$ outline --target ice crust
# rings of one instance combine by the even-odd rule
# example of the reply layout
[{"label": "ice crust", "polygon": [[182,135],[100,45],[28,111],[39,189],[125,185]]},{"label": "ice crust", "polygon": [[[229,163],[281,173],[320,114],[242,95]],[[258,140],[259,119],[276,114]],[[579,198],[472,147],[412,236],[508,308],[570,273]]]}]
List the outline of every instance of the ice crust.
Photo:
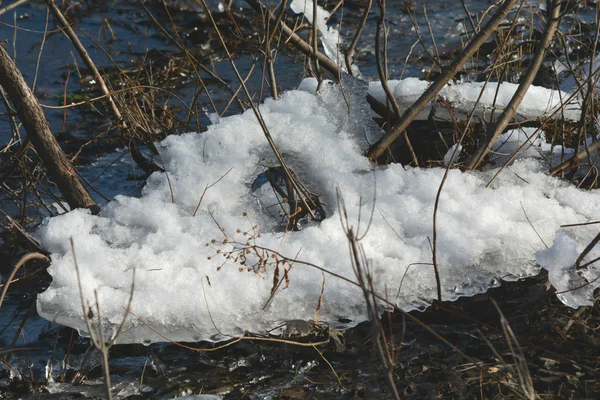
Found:
[{"label": "ice crust", "polygon": [[[517,89],[518,85],[506,82],[499,84],[495,82],[490,82],[486,85],[482,82],[455,82],[447,85],[439,92],[438,100],[447,100],[452,106],[454,117],[460,118],[461,114],[466,115],[475,109],[475,115],[489,121],[499,116],[507,105]],[[516,118],[520,120],[535,119],[552,115],[574,121],[578,121],[580,114],[580,108],[577,97],[571,98],[569,93],[531,85],[517,111]],[[404,110],[411,106],[423,93],[429,86],[429,82],[416,78],[409,78],[401,80],[390,80],[388,84],[401,109]],[[380,82],[370,82],[369,92],[379,101],[385,103],[386,97]],[[448,117],[448,112],[441,104],[437,103],[431,107],[435,109],[435,117],[444,118]],[[427,108],[416,118],[423,120],[428,119],[431,113],[431,108]],[[563,111],[558,111],[562,103],[566,104]],[[477,101],[482,90],[484,95]]]},{"label": "ice crust", "polygon": [[[365,229],[371,208],[375,207],[371,227],[361,243],[372,264],[375,290],[406,310],[424,309],[436,293],[430,246],[434,200],[445,169],[408,168],[397,164],[376,168],[362,155],[368,144],[364,129],[349,110],[337,86],[326,84],[322,94],[311,93],[312,82],[304,82],[303,89],[285,93],[279,101],[267,100],[260,108],[273,138],[299,180],[318,194],[329,217],[298,232],[282,232],[280,224],[252,194],[252,184],[258,175],[276,162],[252,112],[224,118],[204,132],[168,137],[157,146],[167,172],[151,174],[140,198],[118,196],[96,216],[79,209],[44,221],[35,235],[53,259],[48,271],[54,278],[49,288],[38,297],[38,311],[44,318],[85,331],[74,259],[69,240],[72,236],[86,307],[94,307],[96,290],[106,338],[111,336],[122,319],[136,271],[131,315],[117,342],[150,342],[166,340],[148,328],[147,323],[173,341],[220,341],[249,331],[263,333],[289,319],[314,319],[325,276],[323,301],[318,318],[336,328],[351,326],[367,319],[362,293],[350,284],[297,261],[288,272],[289,286],[283,283],[270,301],[275,267],[253,268],[257,258],[252,250],[245,265],[224,257],[252,238],[250,243],[323,268],[354,281],[346,236],[340,223],[336,188],[344,198],[351,224]],[[441,197],[437,216],[438,260],[444,301],[483,292],[505,279],[516,279],[537,274],[541,265],[549,270],[550,281],[558,288],[568,288],[573,261],[599,230],[596,224],[561,230],[560,225],[600,219],[600,194],[579,190],[564,182],[544,174],[548,167],[538,155],[551,152],[543,140],[533,139],[527,157],[518,159],[486,189],[496,170],[466,173],[450,169]],[[596,283],[581,291],[562,294],[560,299],[572,307],[589,303],[600,272],[590,267],[585,278]],[[516,131],[503,137],[503,142],[521,142],[531,135]],[[279,265],[279,277],[283,278],[284,266]],[[539,113],[547,109],[541,100]]]}]

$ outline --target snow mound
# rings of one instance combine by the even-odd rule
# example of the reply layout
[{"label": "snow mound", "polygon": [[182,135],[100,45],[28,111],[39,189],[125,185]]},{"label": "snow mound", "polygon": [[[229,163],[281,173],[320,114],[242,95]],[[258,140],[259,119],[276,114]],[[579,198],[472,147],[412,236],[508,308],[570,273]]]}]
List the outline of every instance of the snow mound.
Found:
[{"label": "snow mound", "polygon": [[[412,168],[395,165],[375,167],[362,155],[368,143],[364,128],[358,127],[336,86],[326,85],[324,95],[297,90],[285,93],[279,101],[267,100],[260,108],[272,136],[299,181],[318,196],[329,218],[294,232],[282,232],[281,223],[251,191],[257,176],[277,163],[252,112],[224,118],[204,132],[168,137],[157,146],[167,173],[154,173],[148,180],[140,198],[118,196],[95,217],[85,210],[77,210],[46,220],[35,235],[51,254],[52,284],[38,299],[38,311],[43,317],[85,332],[75,262],[68,238],[73,238],[85,304],[94,310],[97,295],[105,337],[111,337],[122,320],[135,273],[135,285],[130,315],[118,343],[164,341],[148,325],[171,339],[181,341],[222,340],[248,332],[264,332],[289,319],[313,319],[323,289],[319,319],[341,329],[368,319],[361,292],[355,286],[306,264],[311,263],[354,281],[345,232],[341,227],[336,195],[337,187],[344,198],[351,224],[357,227],[360,214],[363,232],[373,206],[374,212],[369,231],[361,242],[372,264],[375,291],[407,310],[424,309],[436,295],[431,249],[433,205],[444,170]],[[441,197],[437,220],[438,260],[444,301],[472,295],[499,284],[499,279],[517,279],[539,273],[538,263],[549,269],[553,285],[565,281],[563,270],[599,230],[594,224],[560,231],[560,225],[600,219],[600,195],[576,189],[543,173],[547,168],[539,159],[525,158],[516,161],[486,189],[496,170],[468,173],[450,170]],[[588,291],[571,293],[567,303],[573,307],[591,302],[591,285]],[[590,269],[587,280],[596,279],[599,271]],[[285,263],[280,255],[262,250],[268,248],[288,258]],[[273,291],[274,279],[282,283]],[[331,101],[338,92],[338,102]]]}]

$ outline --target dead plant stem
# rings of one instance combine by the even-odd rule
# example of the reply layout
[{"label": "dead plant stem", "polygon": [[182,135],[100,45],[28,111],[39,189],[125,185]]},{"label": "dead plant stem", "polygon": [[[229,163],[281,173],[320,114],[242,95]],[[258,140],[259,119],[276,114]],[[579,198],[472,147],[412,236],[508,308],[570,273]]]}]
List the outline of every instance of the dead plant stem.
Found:
[{"label": "dead plant stem", "polygon": [[314,213],[308,203],[308,202],[312,202],[310,199],[299,186],[289,169],[285,161],[277,148],[265,122],[258,108],[252,100],[252,97],[238,70],[218,27],[205,1],[206,0],[194,0],[203,7],[205,11],[208,15],[215,29],[221,43],[227,55],[227,57],[238,80],[243,89],[260,126],[274,154],[281,166],[287,178],[292,184],[295,190],[299,195],[304,206],[313,219],[315,217]]},{"label": "dead plant stem", "polygon": [[73,30],[63,14],[53,0],[46,0],[46,2],[55,17],[59,22],[62,27],[65,34],[70,40],[82,59],[90,70],[91,70],[94,77],[98,83],[102,91],[107,97],[107,99],[115,116],[117,125],[125,127],[123,119],[120,111],[112,97],[108,88],[102,76],[85,48]]},{"label": "dead plant stem", "polygon": [[547,49],[549,47],[559,23],[561,5],[560,0],[547,0],[548,17],[543,35],[537,44],[537,48],[530,65],[510,101],[498,119],[495,124],[491,125],[487,133],[487,139],[472,156],[467,166],[468,169],[476,169],[483,161],[483,160],[515,114],[518,108],[535,77],[541,65]]}]

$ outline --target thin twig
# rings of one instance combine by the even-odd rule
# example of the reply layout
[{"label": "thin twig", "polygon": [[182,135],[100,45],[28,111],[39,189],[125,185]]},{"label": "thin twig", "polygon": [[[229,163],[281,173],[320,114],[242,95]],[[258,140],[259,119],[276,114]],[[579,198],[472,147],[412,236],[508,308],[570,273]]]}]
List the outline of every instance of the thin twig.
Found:
[{"label": "thin twig", "polygon": [[561,5],[560,0],[547,0],[548,18],[543,35],[537,44],[537,49],[531,63],[514,94],[495,124],[488,129],[486,140],[472,156],[466,167],[469,169],[475,169],[481,164],[483,160],[515,114],[519,106],[535,77],[541,65],[547,49],[549,47],[559,23]]},{"label": "thin twig", "polygon": [[[399,120],[401,113],[400,108],[396,99],[391,91],[387,82],[389,78],[386,73],[387,65],[384,67],[382,58],[381,39],[381,34],[383,30],[385,36],[387,37],[385,30],[386,0],[378,0],[380,15],[377,22],[375,44],[376,63],[381,85],[385,92],[387,101],[391,104],[394,112],[394,120]],[[411,155],[412,161],[415,166],[419,165],[418,159],[414,151],[413,147],[406,130],[404,130],[403,133],[405,141]],[[385,44],[383,50],[385,53]]]},{"label": "thin twig", "polygon": [[13,9],[18,7],[24,4],[30,0],[18,0],[13,3],[7,6],[0,9],[0,16],[4,14],[9,11],[13,10]]},{"label": "thin twig", "polygon": [[359,39],[363,31],[367,21],[372,5],[373,0],[368,0],[367,6],[363,14],[363,17],[358,27],[357,28],[353,38],[345,53],[345,60],[346,66],[348,73],[352,75],[352,62],[353,54]]}]

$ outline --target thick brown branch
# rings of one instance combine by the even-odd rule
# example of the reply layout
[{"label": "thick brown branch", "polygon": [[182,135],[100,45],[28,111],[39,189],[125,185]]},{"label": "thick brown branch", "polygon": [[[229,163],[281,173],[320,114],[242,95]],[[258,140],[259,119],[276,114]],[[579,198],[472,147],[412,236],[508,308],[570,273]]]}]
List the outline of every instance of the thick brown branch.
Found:
[{"label": "thick brown branch", "polygon": [[42,109],[20,72],[4,48],[0,45],[0,84],[5,90],[13,104],[16,111],[26,131],[29,138],[35,147],[50,176],[54,180],[65,199],[71,208],[95,208],[96,204],[77,177],[77,173],[60,147],[50,128],[49,124],[43,113]]}]

